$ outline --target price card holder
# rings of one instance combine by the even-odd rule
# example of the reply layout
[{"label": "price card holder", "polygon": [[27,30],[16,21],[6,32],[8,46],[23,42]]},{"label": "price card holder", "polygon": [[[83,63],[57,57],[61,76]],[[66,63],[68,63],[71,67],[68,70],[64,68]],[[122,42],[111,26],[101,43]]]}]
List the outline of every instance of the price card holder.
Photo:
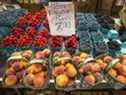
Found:
[{"label": "price card holder", "polygon": [[75,34],[75,14],[74,16],[75,12],[74,9],[74,4],[71,2],[49,2],[49,5],[47,10],[49,23],[50,29],[50,31],[51,35],[56,36],[63,36],[67,37],[65,36],[70,36],[74,34]]}]

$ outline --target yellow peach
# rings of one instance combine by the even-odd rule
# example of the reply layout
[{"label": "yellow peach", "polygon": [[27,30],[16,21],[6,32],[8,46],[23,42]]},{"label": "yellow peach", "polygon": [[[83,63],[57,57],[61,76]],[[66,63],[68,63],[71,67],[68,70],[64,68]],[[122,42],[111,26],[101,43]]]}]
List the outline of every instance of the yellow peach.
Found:
[{"label": "yellow peach", "polygon": [[92,75],[88,75],[84,77],[84,81],[88,84],[92,85],[95,84],[95,80],[96,81],[94,76]]},{"label": "yellow peach", "polygon": [[64,74],[62,74],[56,77],[56,85],[59,87],[66,87],[67,86],[69,81],[68,77]]},{"label": "yellow peach", "polygon": [[16,76],[12,75],[10,75],[6,77],[5,80],[5,85],[8,86],[13,86],[17,83],[17,79]]},{"label": "yellow peach", "polygon": [[67,62],[65,71],[68,76],[73,78],[74,77],[77,75],[77,70],[76,69],[72,64],[68,63]]},{"label": "yellow peach", "polygon": [[113,69],[110,69],[108,73],[110,76],[115,77],[117,76],[117,71]]},{"label": "yellow peach", "polygon": [[83,59],[87,58],[88,56],[88,54],[83,52],[83,53],[80,54],[80,58]]}]

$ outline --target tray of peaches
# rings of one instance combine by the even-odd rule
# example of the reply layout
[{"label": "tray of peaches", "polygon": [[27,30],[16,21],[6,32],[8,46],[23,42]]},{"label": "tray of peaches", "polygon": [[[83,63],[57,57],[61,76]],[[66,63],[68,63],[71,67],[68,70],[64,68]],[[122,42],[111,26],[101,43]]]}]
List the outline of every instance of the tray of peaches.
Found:
[{"label": "tray of peaches", "polygon": [[111,86],[114,86],[116,88],[120,88],[125,87],[126,83],[126,55],[121,55],[117,57],[109,64],[109,65],[107,69],[107,74],[109,77],[108,76],[110,84],[114,84]]},{"label": "tray of peaches", "polygon": [[[79,63],[79,60],[78,62],[78,67],[77,65],[80,75],[81,90],[82,89],[87,89],[94,88],[100,85],[100,84],[105,83],[107,82],[104,76],[105,74],[105,72],[104,72],[106,69],[109,63],[110,62],[114,59],[110,56],[106,55],[101,55],[95,58],[93,58],[87,54],[83,52],[79,53],[84,55],[82,56],[84,57],[82,57],[84,61]],[[75,60],[75,56],[77,56],[76,54],[74,57],[73,55],[73,60]],[[78,58],[79,59],[79,55]]]},{"label": "tray of peaches", "polygon": [[43,59],[39,60],[34,59],[30,61],[30,64],[26,70],[24,76],[23,82],[26,87],[33,89],[44,89],[48,86],[49,80],[49,61],[47,59]]},{"label": "tray of peaches", "polygon": [[12,56],[14,57],[9,58],[8,62],[6,63],[8,63],[5,71],[5,75],[3,77],[3,86],[8,87],[17,87],[15,88],[19,87],[23,87],[23,78],[25,71],[25,70],[27,67],[29,63],[30,62],[21,56],[14,56],[16,57]]},{"label": "tray of peaches", "polygon": [[53,67],[52,71],[52,75],[54,80],[55,86],[57,89],[69,90],[73,89],[76,85],[75,81],[77,78],[78,72],[76,67],[73,63],[71,57],[72,59],[72,57],[69,52],[65,51],[59,51],[61,52],[56,52],[53,54],[52,61],[52,69]]}]

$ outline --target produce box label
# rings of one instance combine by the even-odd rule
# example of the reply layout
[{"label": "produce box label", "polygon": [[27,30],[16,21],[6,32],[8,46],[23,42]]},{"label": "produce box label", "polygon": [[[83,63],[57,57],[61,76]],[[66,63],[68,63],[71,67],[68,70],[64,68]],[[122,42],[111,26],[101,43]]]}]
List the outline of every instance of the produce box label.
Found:
[{"label": "produce box label", "polygon": [[51,35],[58,36],[70,36],[74,34],[75,34],[75,19],[74,12],[75,14],[74,10],[74,6],[72,2],[49,2],[49,5],[47,10],[49,22],[50,30]]}]

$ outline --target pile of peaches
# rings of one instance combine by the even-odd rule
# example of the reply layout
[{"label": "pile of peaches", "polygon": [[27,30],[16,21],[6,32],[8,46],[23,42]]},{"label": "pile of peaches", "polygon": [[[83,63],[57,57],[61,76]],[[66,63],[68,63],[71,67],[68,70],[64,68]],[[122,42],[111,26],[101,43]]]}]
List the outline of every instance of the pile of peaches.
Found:
[{"label": "pile of peaches", "polygon": [[113,78],[115,78],[113,79],[120,83],[124,85],[126,85],[126,55],[122,55],[118,57],[114,60],[113,60],[112,64],[109,65],[111,65],[108,71],[108,74]]},{"label": "pile of peaches", "polygon": [[25,70],[27,67],[29,63],[27,60],[22,57],[18,56],[17,58],[13,56],[13,58],[8,61],[8,65],[5,73],[4,80],[4,86],[11,87],[18,86],[22,86],[23,84],[23,77]]},{"label": "pile of peaches", "polygon": [[32,88],[33,89],[40,89],[45,88],[48,80],[48,76],[49,78],[48,74],[49,70],[48,72],[48,63],[49,65],[48,60],[42,60],[36,61],[38,60],[33,60],[31,64],[31,66],[30,64],[26,70],[24,77],[24,84],[28,87]]},{"label": "pile of peaches", "polygon": [[106,68],[108,66],[109,62],[110,62],[114,59],[110,56],[100,56],[95,59],[92,58],[87,54],[83,52],[80,52],[80,53],[74,56],[73,55],[73,59],[77,66],[78,67],[81,79],[81,84],[82,82],[81,86],[84,88],[89,88],[94,86],[99,83],[103,80],[104,80],[104,77],[103,72]]},{"label": "pile of peaches", "polygon": [[77,70],[73,63],[71,58],[73,57],[68,53],[70,52],[64,51],[60,52],[55,52],[53,55],[53,63],[52,61],[53,67],[52,74],[55,81],[55,86],[58,88],[63,88],[72,87],[76,79],[77,75]]},{"label": "pile of peaches", "polygon": [[9,60],[8,63],[6,70],[6,73],[5,73],[3,82],[4,86],[11,87],[21,85],[25,84],[27,86],[35,88],[40,88],[40,87],[42,88],[46,82],[47,75],[48,71],[48,60],[47,60],[49,57],[51,53],[52,52],[48,49],[43,49],[45,50],[35,52],[35,54],[33,51],[29,50],[25,50],[20,52],[16,52],[10,55],[12,56],[7,60]]},{"label": "pile of peaches", "polygon": [[[69,52],[65,51],[58,51],[53,53],[48,49],[43,49],[45,50],[36,51],[26,50],[19,52],[14,52],[10,57],[8,60],[6,71],[4,76],[3,81],[4,86],[8,87],[21,86],[25,85],[27,87],[34,89],[41,89],[46,87],[49,82],[49,79],[52,78],[54,79],[55,87],[58,88],[65,89],[69,88],[76,87],[76,80],[79,80],[81,87],[85,89],[86,88],[90,88],[98,84],[104,80],[105,80],[106,74],[110,76],[106,76],[110,78],[111,78],[117,82],[126,85],[126,55],[121,55],[117,57],[113,58],[112,56],[106,55],[99,56],[95,58],[93,58],[88,54],[84,52],[80,52],[76,54],[72,55]],[[52,72],[52,76],[50,77],[49,73],[50,71]],[[49,58],[50,60],[52,64],[49,64]]]}]

